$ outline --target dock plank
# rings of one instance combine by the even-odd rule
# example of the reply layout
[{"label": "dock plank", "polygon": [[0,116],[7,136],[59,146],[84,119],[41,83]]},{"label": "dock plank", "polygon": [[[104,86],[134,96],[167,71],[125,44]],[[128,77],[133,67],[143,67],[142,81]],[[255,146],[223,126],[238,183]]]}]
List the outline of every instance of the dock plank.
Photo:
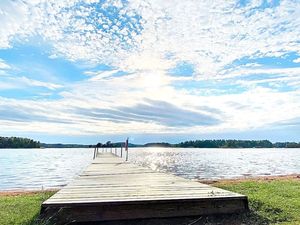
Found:
[{"label": "dock plank", "polygon": [[170,174],[154,171],[148,168],[138,166],[128,162],[110,153],[100,153],[92,163],[78,177],[47,200],[42,205],[42,215],[47,216],[51,212],[60,212],[61,215],[57,216],[57,224],[73,221],[81,222],[92,221],[102,221],[145,218],[158,218],[180,216],[188,216],[203,215],[221,213],[231,213],[240,212],[248,209],[248,202],[246,196],[186,179]]}]

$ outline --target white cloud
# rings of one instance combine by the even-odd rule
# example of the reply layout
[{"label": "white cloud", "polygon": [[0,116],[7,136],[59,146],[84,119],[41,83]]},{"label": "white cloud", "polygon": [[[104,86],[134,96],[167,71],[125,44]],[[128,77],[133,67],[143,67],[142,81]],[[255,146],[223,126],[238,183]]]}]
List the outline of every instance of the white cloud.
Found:
[{"label": "white cloud", "polygon": [[6,62],[5,64],[5,61],[0,58],[0,70],[12,69],[11,68]]},{"label": "white cloud", "polygon": [[86,71],[85,74],[89,76],[93,76],[88,80],[94,81],[98,80],[102,80],[102,79],[111,77],[112,75],[118,72],[118,70],[113,70],[109,71]]},{"label": "white cloud", "polygon": [[[79,1],[53,1],[46,1],[0,2],[0,11],[9,13],[2,13],[0,17],[3,26],[0,30],[0,47],[5,48],[10,47],[14,41],[23,40],[34,35],[39,35],[54,48],[50,57],[64,57],[72,61],[84,61],[93,65],[102,64],[109,64],[117,69],[110,71],[87,71],[88,79],[82,82],[68,85],[68,89],[60,93],[62,99],[50,101],[38,101],[1,99],[2,108],[9,106],[22,110],[15,115],[24,119],[17,121],[7,118],[0,119],[4,129],[34,130],[42,132],[72,134],[110,134],[134,132],[173,133],[187,133],[216,132],[230,129],[243,130],[260,127],[280,121],[288,120],[298,117],[300,112],[299,90],[285,92],[281,92],[267,88],[258,88],[257,84],[268,80],[246,82],[242,80],[244,75],[255,74],[273,74],[272,83],[285,82],[295,86],[299,84],[299,68],[265,68],[258,64],[249,64],[231,69],[226,67],[235,61],[248,57],[252,58],[268,56],[278,57],[291,52],[300,54],[299,38],[300,34],[300,2],[292,1],[281,1],[277,8],[255,9],[262,1],[252,1],[244,7],[237,7],[236,1],[199,1],[195,0],[181,1],[137,1],[131,0],[126,7],[121,1],[115,1],[102,5],[103,9],[112,3],[119,12],[119,17],[115,20],[86,5],[76,6]],[[187,87],[179,90],[172,86],[172,82],[190,78],[172,77],[167,75],[167,71],[181,61],[187,61],[195,66],[196,79],[200,82],[210,79],[221,81],[225,79],[238,78],[236,83],[248,87],[247,91],[234,94],[224,93],[220,95],[205,95],[194,92]],[[131,118],[141,118],[146,113],[138,111],[128,112],[128,108],[149,104],[149,100],[153,102],[166,102],[180,109],[188,109],[221,120],[221,123],[204,126],[174,127],[168,125],[170,121],[162,117],[154,110],[151,118],[140,120]],[[40,86],[52,90],[62,87],[57,84],[52,84],[32,80],[24,77],[19,80],[23,85]],[[129,75],[114,77],[113,74],[119,71],[131,72]],[[107,109],[113,111],[115,118],[110,118],[104,113]],[[27,115],[28,105],[35,109],[32,116]],[[205,106],[221,113],[204,111]],[[187,119],[186,115],[177,115],[176,119]],[[93,115],[86,116],[82,113],[90,110]],[[167,115],[173,115],[168,109],[164,109]],[[126,115],[117,114],[114,110],[118,110]],[[176,113],[186,113],[177,109]],[[128,118],[128,122],[124,122],[124,118]]]},{"label": "white cloud", "polygon": [[[141,1],[131,0],[128,4],[124,4],[120,1],[107,2],[101,5],[102,8],[107,10],[109,6],[113,6],[119,12],[116,19],[112,19],[88,5],[78,4],[82,1],[55,1],[26,1],[2,2],[0,7],[4,13],[1,17],[3,25],[0,34],[2,47],[9,46],[14,38],[20,39],[29,35],[38,34],[53,45],[54,49],[52,56],[63,56],[73,61],[80,60],[88,61],[92,63],[107,63],[130,71],[134,70],[149,69],[153,71],[157,69],[169,69],[178,61],[186,60],[194,64],[198,76],[210,78],[223,72],[224,67],[236,60],[246,57],[280,56],[292,51],[300,54],[299,38],[300,34],[300,18],[298,14],[300,10],[300,2],[290,1],[283,1],[275,8],[258,9],[257,6],[261,5],[263,1],[251,1],[244,7],[238,7],[236,1],[197,1],[193,0],[185,1]],[[170,59],[166,59],[166,54],[171,54]],[[13,10],[14,13],[7,13]]]},{"label": "white cloud", "polygon": [[10,76],[2,78],[2,80],[0,86],[0,90],[17,89],[24,89],[30,87],[42,87],[46,88],[50,90],[55,90],[63,87],[62,85],[49,82],[45,82],[32,79],[29,78],[24,76],[18,77],[13,77]]},{"label": "white cloud", "polygon": [[44,87],[48,89],[53,90],[64,87],[61,85],[48,82],[44,82],[28,78],[24,76],[23,76],[18,79],[17,80],[23,84],[24,84],[28,86]]},{"label": "white cloud", "polygon": [[260,76],[266,74],[277,76],[284,76],[287,78],[295,77],[300,79],[300,67],[282,68],[249,68],[242,66],[240,67],[236,67],[228,70],[224,70],[223,73],[215,77],[214,79],[218,79],[223,80],[221,79],[236,78],[243,78],[243,76],[250,75],[257,75],[258,80]]},{"label": "white cloud", "polygon": [[[299,91],[281,92],[267,88],[252,87],[247,91],[236,94],[227,94],[212,96],[196,95],[183,90],[177,90],[171,87],[168,82],[148,83],[148,76],[136,74],[121,77],[113,77],[109,79],[87,80],[68,87],[68,91],[61,93],[62,99],[49,101],[41,100],[32,101],[28,100],[15,100],[2,98],[0,108],[11,108],[16,113],[15,120],[7,118],[2,118],[4,128],[12,127],[16,129],[57,134],[74,134],[79,135],[106,134],[139,133],[196,133],[223,132],[227,130],[238,130],[242,131],[257,128],[298,117],[300,112]],[[218,120],[221,122],[205,125],[210,117]],[[189,127],[173,122],[172,118],[179,122],[189,121]],[[198,117],[196,113],[208,116],[207,119],[199,117],[197,122],[192,120]],[[28,106],[35,109],[30,117]],[[4,115],[15,115],[12,113],[4,112]],[[195,113],[191,117],[190,112]],[[165,102],[169,104],[160,105]]]},{"label": "white cloud", "polygon": [[[158,52],[162,55],[167,52],[173,53],[176,60],[187,60],[194,63],[197,71],[200,76],[211,77],[216,75],[222,70],[224,66],[231,63],[235,60],[248,56],[255,57],[260,57],[265,55],[272,56],[282,55],[292,50],[299,52],[298,36],[300,31],[299,26],[299,18],[298,13],[300,4],[289,1],[282,2],[278,8],[254,11],[253,15],[248,15],[249,7],[243,8],[235,8],[235,1],[213,1],[215,2],[197,1],[164,1],[163,5],[161,1],[152,1],[140,9],[139,13],[146,19],[145,29],[142,34],[142,38],[143,42],[140,46],[140,48]],[[141,4],[137,1],[132,7],[137,9]]]},{"label": "white cloud", "polygon": [[300,58],[296,58],[298,59],[293,60],[294,63],[300,63]]},{"label": "white cloud", "polygon": [[29,19],[30,14],[28,5],[23,1],[14,1],[4,0],[0,2],[0,19],[1,23],[0,30],[0,48],[7,48],[11,47],[12,39],[24,38],[28,35],[33,33],[36,27],[34,25],[35,21]]}]

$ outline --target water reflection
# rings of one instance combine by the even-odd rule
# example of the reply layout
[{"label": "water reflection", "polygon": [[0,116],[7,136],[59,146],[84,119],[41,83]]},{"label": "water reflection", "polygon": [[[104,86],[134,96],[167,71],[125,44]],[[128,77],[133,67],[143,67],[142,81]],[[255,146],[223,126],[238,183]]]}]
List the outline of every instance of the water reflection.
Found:
[{"label": "water reflection", "polygon": [[[155,170],[172,173],[190,179],[209,179],[230,178],[269,175],[280,175],[285,174],[300,173],[300,149],[193,149],[151,148],[131,148],[129,155],[129,160],[140,165],[149,167]],[[35,189],[59,187],[66,184],[83,170],[92,161],[93,153],[93,149],[0,149],[0,190],[17,189]]]},{"label": "water reflection", "polygon": [[231,178],[236,178],[246,176],[277,175],[300,173],[300,164],[298,163],[300,158],[300,149],[194,149],[150,148],[146,149],[144,148],[131,149],[130,156],[130,160],[140,165],[146,166],[159,171],[170,172],[183,177],[191,179],[208,179]]}]

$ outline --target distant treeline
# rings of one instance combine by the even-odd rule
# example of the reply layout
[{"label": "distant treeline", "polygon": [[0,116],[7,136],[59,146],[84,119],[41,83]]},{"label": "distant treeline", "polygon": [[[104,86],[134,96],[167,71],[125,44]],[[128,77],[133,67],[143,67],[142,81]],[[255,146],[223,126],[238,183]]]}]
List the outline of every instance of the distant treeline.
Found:
[{"label": "distant treeline", "polygon": [[40,148],[40,142],[32,140],[32,139],[25,138],[13,137],[0,137],[0,148]]},{"label": "distant treeline", "polygon": [[[165,142],[158,142],[142,144],[141,145],[129,143],[128,146],[132,148],[133,147],[157,147],[190,148],[300,148],[300,143],[292,142],[279,142],[273,143],[268,140],[195,140],[191,141],[187,141],[176,144],[172,144]],[[105,143],[99,143],[95,145],[66,144],[47,144],[32,140],[32,139],[16,137],[0,137],[0,148],[86,148],[90,147],[109,148],[116,148],[124,147],[124,142],[117,142],[115,143],[108,141]]]},{"label": "distant treeline", "polygon": [[277,142],[273,144],[273,147],[276,148],[300,148],[300,141],[299,143],[293,142]]},{"label": "distant treeline", "polygon": [[[222,139],[218,140],[201,140],[187,141],[176,144],[173,144],[165,142],[157,142],[142,144],[138,145],[129,143],[129,147],[162,147],[185,148],[300,148],[300,143],[292,142],[279,142],[273,143],[268,140],[225,140]],[[120,142],[114,143],[109,141],[105,143],[99,143],[95,146],[100,147],[106,148],[110,147],[111,148],[124,146],[124,142]],[[94,147],[93,145],[89,147]]]},{"label": "distant treeline", "polygon": [[177,147],[181,147],[185,148],[186,147],[205,148],[271,148],[274,146],[273,145],[270,141],[266,140],[197,140],[195,141],[187,141],[174,145]]},{"label": "distant treeline", "polygon": [[39,145],[43,148],[86,148],[90,147],[90,145],[74,144],[61,144],[59,143],[55,144],[50,144],[42,143]]},{"label": "distant treeline", "polygon": [[143,147],[170,147],[191,148],[300,148],[300,141],[299,143],[293,142],[279,142],[273,143],[268,140],[195,140],[193,141],[187,141],[176,144],[172,144],[164,142],[152,143],[148,143],[144,145],[141,146]]}]

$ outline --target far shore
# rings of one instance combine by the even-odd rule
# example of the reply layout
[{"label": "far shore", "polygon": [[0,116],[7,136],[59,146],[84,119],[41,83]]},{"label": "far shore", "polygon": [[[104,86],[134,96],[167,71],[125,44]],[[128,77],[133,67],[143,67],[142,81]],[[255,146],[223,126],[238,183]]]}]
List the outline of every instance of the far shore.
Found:
[{"label": "far shore", "polygon": [[[300,181],[300,174],[289,174],[291,175],[286,175],[266,176],[246,177],[239,178],[223,179],[207,179],[199,180],[197,181],[206,184],[213,185],[231,184],[235,184],[243,182],[254,181],[260,182],[261,181],[270,181],[287,180]],[[25,190],[20,189],[16,190],[6,190],[0,191],[0,196],[15,196],[27,194],[30,195],[40,193],[47,191],[52,192],[56,192],[60,190],[60,188],[48,188],[50,189],[36,190],[31,190],[23,189]]]}]

